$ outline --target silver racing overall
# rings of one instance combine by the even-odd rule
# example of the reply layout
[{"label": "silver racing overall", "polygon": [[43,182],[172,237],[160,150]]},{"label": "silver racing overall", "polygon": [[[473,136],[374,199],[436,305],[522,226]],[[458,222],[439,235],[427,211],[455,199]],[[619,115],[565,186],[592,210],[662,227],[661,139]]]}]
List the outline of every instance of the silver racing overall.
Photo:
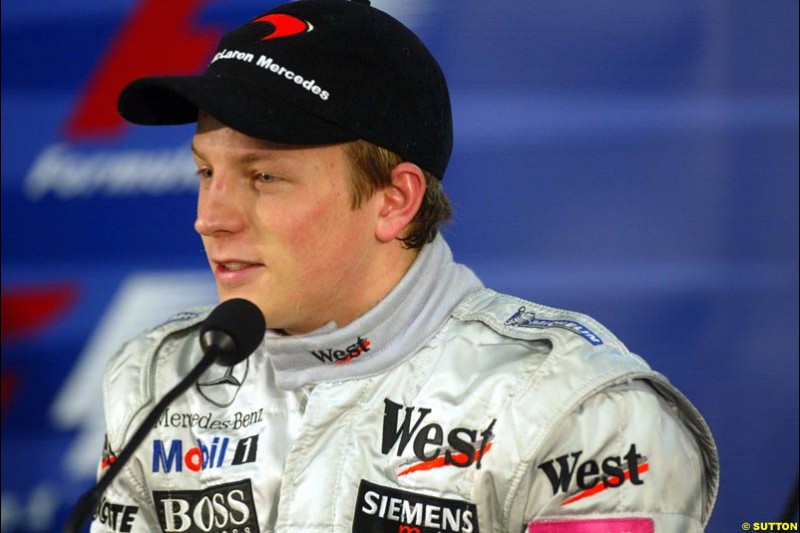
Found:
[{"label": "silver racing overall", "polygon": [[[454,262],[442,236],[425,247],[401,283],[373,309],[344,328],[332,323],[311,333],[292,337],[271,330],[252,357],[232,368],[213,367],[168,409],[98,506],[91,531],[252,533],[259,532],[306,533],[385,532],[427,533],[613,531],[702,532],[716,499],[719,466],[715,443],[699,412],[672,386],[591,317],[524,301],[486,289],[470,270]],[[109,362],[104,385],[107,438],[100,475],[156,401],[181,379],[201,357],[197,333],[207,310],[184,313],[131,341]]]}]

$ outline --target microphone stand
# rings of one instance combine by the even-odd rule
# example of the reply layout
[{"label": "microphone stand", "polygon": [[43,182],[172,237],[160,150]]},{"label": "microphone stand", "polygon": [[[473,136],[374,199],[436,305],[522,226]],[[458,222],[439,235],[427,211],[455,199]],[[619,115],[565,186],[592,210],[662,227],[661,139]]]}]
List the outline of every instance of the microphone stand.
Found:
[{"label": "microphone stand", "polygon": [[198,364],[191,372],[159,401],[139,427],[95,487],[84,493],[78,501],[64,528],[64,533],[77,533],[84,524],[106,489],[116,477],[158,420],[165,408],[190,387],[214,362],[223,351],[218,345],[211,344]]}]

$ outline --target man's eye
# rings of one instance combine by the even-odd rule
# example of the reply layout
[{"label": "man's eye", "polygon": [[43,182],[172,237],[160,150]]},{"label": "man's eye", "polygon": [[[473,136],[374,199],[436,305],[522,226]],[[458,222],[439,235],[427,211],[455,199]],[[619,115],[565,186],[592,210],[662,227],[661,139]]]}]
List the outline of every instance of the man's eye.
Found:
[{"label": "man's eye", "polygon": [[275,181],[279,179],[278,178],[267,173],[259,172],[254,175],[255,179],[259,182],[264,183],[270,183]]},{"label": "man's eye", "polygon": [[213,172],[210,168],[206,167],[201,167],[203,168],[198,169],[197,174],[200,178],[212,178],[213,176]]}]

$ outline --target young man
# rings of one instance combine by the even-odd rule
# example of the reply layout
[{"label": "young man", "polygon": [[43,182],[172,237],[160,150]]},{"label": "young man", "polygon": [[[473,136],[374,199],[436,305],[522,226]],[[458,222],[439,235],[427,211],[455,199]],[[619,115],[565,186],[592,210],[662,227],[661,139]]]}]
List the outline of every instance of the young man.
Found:
[{"label": "young man", "polygon": [[[204,76],[137,79],[121,93],[119,104],[123,117],[138,124],[198,123],[192,146],[200,181],[196,230],[201,235],[222,301],[240,296],[257,304],[269,325],[263,343],[249,359],[228,370],[215,366],[169,408],[100,504],[92,531],[239,532],[606,532],[702,532],[713,507],[719,479],[715,444],[703,419],[685,398],[599,324],[587,316],[537,305],[487,290],[469,269],[453,262],[449,249],[435,227],[450,211],[439,184],[453,148],[449,96],[438,64],[414,35],[394,19],[362,2],[305,0],[280,6],[225,35]],[[151,407],[201,357],[198,331],[206,312],[187,312],[133,340],[111,362],[104,381],[108,434],[104,465],[119,451]]]}]

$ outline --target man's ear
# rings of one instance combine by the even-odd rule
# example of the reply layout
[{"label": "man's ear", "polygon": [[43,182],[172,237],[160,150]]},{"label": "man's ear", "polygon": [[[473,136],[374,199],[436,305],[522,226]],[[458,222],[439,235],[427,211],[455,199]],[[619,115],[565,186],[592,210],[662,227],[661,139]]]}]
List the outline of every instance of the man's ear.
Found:
[{"label": "man's ear", "polygon": [[408,162],[403,162],[394,167],[391,173],[392,183],[378,192],[382,195],[378,222],[376,229],[376,236],[380,242],[389,242],[402,235],[403,231],[409,224],[417,213],[419,209],[426,190],[426,181],[422,170],[415,164]]}]

